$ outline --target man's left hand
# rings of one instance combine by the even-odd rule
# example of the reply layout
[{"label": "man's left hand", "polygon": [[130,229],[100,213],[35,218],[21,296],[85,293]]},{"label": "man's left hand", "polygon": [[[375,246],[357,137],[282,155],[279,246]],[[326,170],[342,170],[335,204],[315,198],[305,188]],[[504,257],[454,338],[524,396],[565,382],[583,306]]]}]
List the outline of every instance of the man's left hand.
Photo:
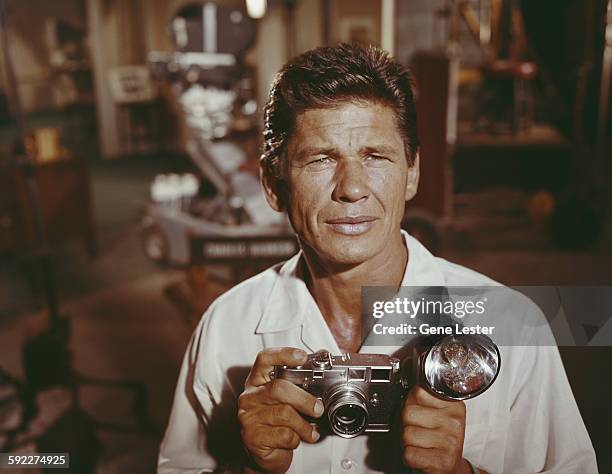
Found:
[{"label": "man's left hand", "polygon": [[436,397],[421,387],[414,386],[404,401],[402,412],[402,436],[403,458],[404,463],[410,467],[429,473],[469,474],[471,470],[469,464],[462,457],[465,430],[466,414],[465,404],[461,401],[447,401]]}]

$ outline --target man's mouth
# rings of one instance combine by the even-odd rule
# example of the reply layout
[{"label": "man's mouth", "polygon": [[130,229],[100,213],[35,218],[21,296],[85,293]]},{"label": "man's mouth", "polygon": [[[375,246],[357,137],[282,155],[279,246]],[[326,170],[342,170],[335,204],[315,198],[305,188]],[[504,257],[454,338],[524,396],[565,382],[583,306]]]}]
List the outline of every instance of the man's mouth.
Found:
[{"label": "man's mouth", "polygon": [[335,232],[346,235],[360,235],[365,233],[373,227],[378,218],[371,216],[346,216],[327,220],[326,219],[326,224],[330,225]]}]

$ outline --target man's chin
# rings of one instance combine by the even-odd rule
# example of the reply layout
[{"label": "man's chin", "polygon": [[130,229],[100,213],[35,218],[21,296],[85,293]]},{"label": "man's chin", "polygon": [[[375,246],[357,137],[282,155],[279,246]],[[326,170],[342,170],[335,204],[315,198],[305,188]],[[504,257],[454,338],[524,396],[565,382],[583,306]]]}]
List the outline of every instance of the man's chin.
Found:
[{"label": "man's chin", "polygon": [[353,245],[351,246],[334,246],[325,248],[320,251],[316,252],[317,256],[320,260],[324,260],[327,264],[336,265],[342,267],[351,267],[359,265],[375,257],[380,249],[375,248],[371,245]]}]

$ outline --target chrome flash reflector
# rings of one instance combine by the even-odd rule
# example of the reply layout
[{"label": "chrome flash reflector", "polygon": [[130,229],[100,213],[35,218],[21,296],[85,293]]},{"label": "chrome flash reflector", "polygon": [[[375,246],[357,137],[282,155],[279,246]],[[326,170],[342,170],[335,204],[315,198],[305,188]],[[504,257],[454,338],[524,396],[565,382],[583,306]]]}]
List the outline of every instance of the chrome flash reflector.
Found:
[{"label": "chrome flash reflector", "polygon": [[479,335],[455,335],[445,337],[432,346],[426,354],[423,366],[424,377],[431,390],[443,397],[458,400],[465,400],[479,395],[491,386],[498,374],[501,360],[498,348],[487,336]]}]

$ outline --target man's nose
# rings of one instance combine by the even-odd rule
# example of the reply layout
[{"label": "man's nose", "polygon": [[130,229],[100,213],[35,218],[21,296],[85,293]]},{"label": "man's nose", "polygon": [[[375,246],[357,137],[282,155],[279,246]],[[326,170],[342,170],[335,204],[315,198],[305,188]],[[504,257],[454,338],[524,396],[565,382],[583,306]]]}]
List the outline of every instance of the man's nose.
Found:
[{"label": "man's nose", "polygon": [[343,163],[337,168],[335,178],[336,184],[333,193],[332,198],[337,201],[344,202],[356,202],[367,198],[370,193],[367,172],[363,163],[359,162],[353,163]]}]

